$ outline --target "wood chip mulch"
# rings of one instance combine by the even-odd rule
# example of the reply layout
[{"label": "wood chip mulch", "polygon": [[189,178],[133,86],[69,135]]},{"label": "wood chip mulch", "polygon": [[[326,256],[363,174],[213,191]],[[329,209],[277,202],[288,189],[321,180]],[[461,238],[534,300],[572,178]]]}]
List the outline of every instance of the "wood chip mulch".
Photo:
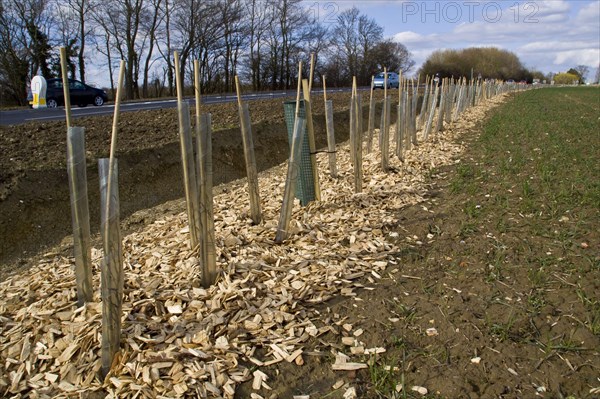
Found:
[{"label": "wood chip mulch", "polygon": [[[238,383],[250,380],[259,397],[269,391],[269,376],[260,370],[261,366],[287,362],[302,366],[306,341],[330,331],[332,327],[323,323],[312,306],[339,295],[351,297],[359,290],[376,283],[388,266],[396,265],[394,240],[387,239],[393,232],[398,210],[423,199],[427,171],[432,168],[457,163],[463,149],[456,139],[481,119],[487,110],[503,101],[502,95],[464,113],[458,121],[406,153],[404,162],[390,157],[391,173],[382,173],[378,151],[364,155],[363,193],[354,194],[348,144],[338,145],[338,179],[329,178],[327,154],[318,155],[323,200],[302,208],[297,203],[292,217],[290,238],[281,245],[273,244],[281,205],[287,165],[281,165],[262,174],[259,179],[264,222],[256,227],[250,223],[247,190],[243,181],[233,182],[214,198],[217,263],[222,273],[214,286],[203,290],[198,283],[199,264],[188,244],[187,217],[184,213],[155,222],[143,231],[123,238],[125,281],[121,350],[108,376],[100,380],[101,305],[99,284],[101,249],[93,248],[95,293],[93,302],[77,309],[73,259],[60,256],[57,252],[48,252],[36,266],[0,282],[0,396],[17,398],[77,397],[95,392],[114,398],[159,398],[164,397],[233,398]],[[344,369],[363,367],[340,354],[332,366]]]}]

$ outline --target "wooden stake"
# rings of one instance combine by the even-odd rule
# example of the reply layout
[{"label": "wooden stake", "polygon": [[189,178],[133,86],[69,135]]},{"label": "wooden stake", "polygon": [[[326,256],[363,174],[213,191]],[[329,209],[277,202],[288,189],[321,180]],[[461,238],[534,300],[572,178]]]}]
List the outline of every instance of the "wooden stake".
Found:
[{"label": "wooden stake", "polygon": [[[111,161],[113,159],[116,151],[117,139],[118,125],[120,113],[121,93],[123,85],[125,69],[125,61],[121,59],[119,73],[118,84],[115,101],[113,117],[112,132],[111,136],[110,157]],[[112,169],[109,169],[109,177],[112,172]],[[109,182],[110,185],[110,179]]]},{"label": "wooden stake", "polygon": [[292,138],[292,142],[287,172],[286,182],[284,191],[283,202],[275,239],[275,243],[282,243],[288,236],[288,229],[293,207],[296,187],[298,183],[300,162],[301,149],[304,138],[305,118],[296,117]]},{"label": "wooden stake", "polygon": [[201,114],[201,109],[199,65],[198,60],[194,60],[194,67],[195,92],[196,108],[196,163],[198,171],[199,190],[200,232],[200,254],[202,261],[201,265],[202,271],[202,285],[206,288],[215,283],[217,274],[214,229],[213,200],[213,181],[211,127],[211,114]]},{"label": "wooden stake", "polygon": [[361,119],[359,115],[361,105],[358,97],[356,77],[353,77],[352,100],[353,115],[351,115],[351,121],[354,122],[351,130],[351,134],[353,133],[354,137],[353,144],[354,149],[353,153],[354,181],[355,193],[359,193],[362,192],[362,128],[359,123]]},{"label": "wooden stake", "polygon": [[[298,74],[298,81],[297,92],[296,101],[295,116],[295,120],[297,120],[299,116],[300,102],[301,97],[302,77],[302,61],[299,61]],[[294,127],[296,127],[295,123],[297,122],[294,122]]]},{"label": "wooden stake", "polygon": [[[112,194],[112,185],[113,183],[112,174],[115,168],[114,163],[117,143],[118,123],[120,114],[121,94],[124,79],[125,65],[125,61],[121,59],[120,64],[119,76],[114,109],[110,148],[109,159],[107,183],[107,192]],[[109,196],[107,201],[105,211],[108,215],[111,204],[111,197]],[[104,239],[108,242],[109,239],[108,234],[108,227],[104,233]]]},{"label": "wooden stake", "polygon": [[434,81],[435,86],[435,90],[432,97],[431,98],[431,104],[429,108],[428,116],[424,134],[424,140],[427,140],[431,129],[437,104],[437,100],[439,88],[435,83]]},{"label": "wooden stake", "polygon": [[199,64],[198,60],[194,60],[194,84],[195,106],[196,134],[196,172],[199,201],[199,224],[200,228],[199,235],[199,254],[201,261],[203,287],[207,280],[207,274],[205,270],[206,264],[206,236],[205,232],[206,228],[206,210],[202,203],[204,196],[205,185],[203,179],[204,170],[203,157],[205,150],[201,137],[200,127],[201,123],[201,109],[200,101],[201,97],[200,88],[200,83]]},{"label": "wooden stake", "polygon": [[447,90],[446,79],[442,79],[442,85],[440,99],[440,103],[438,109],[438,117],[436,126],[435,131],[436,134],[443,130],[443,120],[445,112],[446,107],[447,95]]},{"label": "wooden stake", "polygon": [[103,331],[102,354],[102,371],[105,376],[110,369],[115,355],[118,351],[120,346],[121,320],[121,309],[123,286],[122,255],[119,221],[119,207],[118,190],[115,154],[117,142],[118,124],[120,112],[121,91],[123,84],[125,68],[125,62],[121,59],[113,120],[109,160],[99,160],[100,174],[101,208],[101,228],[104,245],[104,253],[103,270],[101,275],[102,281],[103,317],[102,327]]},{"label": "wooden stake", "polygon": [[328,150],[329,168],[331,177],[337,177],[336,154],[336,148],[334,131],[333,110],[333,105],[331,100],[327,100],[325,104],[326,131],[327,133]]},{"label": "wooden stake", "polygon": [[414,85],[414,80],[411,80],[411,86],[413,94],[411,115],[410,132],[409,146],[407,146],[407,149],[411,149],[413,147],[418,145],[417,136],[417,112],[419,84],[420,75],[419,74],[416,87]]},{"label": "wooden stake", "polygon": [[455,120],[457,119],[461,112],[461,108],[464,95],[464,82],[461,78],[459,85],[458,86],[458,96],[457,96],[455,108],[453,114],[453,118],[451,119]]},{"label": "wooden stake", "polygon": [[389,118],[388,114],[389,110],[388,103],[389,100],[387,96],[387,68],[384,68],[384,92],[383,115],[383,126],[381,134],[381,142],[380,146],[381,152],[381,165],[383,170],[386,171],[388,170],[389,160]]},{"label": "wooden stake", "polygon": [[425,122],[425,118],[427,113],[428,108],[427,107],[429,96],[429,87],[430,89],[429,82],[429,76],[427,75],[426,77],[424,95],[423,100],[420,111],[418,128],[423,130],[423,126]]},{"label": "wooden stake", "polygon": [[201,105],[200,77],[199,68],[199,61],[194,59],[194,78],[195,98],[196,120],[196,124],[197,130],[200,125]]},{"label": "wooden stake", "polygon": [[402,75],[402,71],[400,68],[399,73],[399,84],[398,91],[399,89],[399,94],[398,101],[399,99],[398,105],[400,105],[402,100],[402,94],[403,84]]},{"label": "wooden stake", "polygon": [[401,151],[401,144],[399,140],[401,133],[401,129],[403,118],[401,114],[402,106],[402,96],[404,85],[401,74],[402,72],[400,69],[399,74],[399,84],[398,89],[399,93],[398,97],[397,116],[397,120],[395,134],[394,136],[396,145],[395,153],[401,160],[401,155],[399,155]]},{"label": "wooden stake", "polygon": [[399,147],[400,145],[398,157],[402,162],[404,159],[404,153],[406,146],[406,138],[408,130],[408,125],[410,118],[410,104],[408,99],[408,95],[409,85],[408,79],[405,79],[402,86],[402,92],[401,105],[402,109],[400,131],[399,138],[400,140]]},{"label": "wooden stake", "polygon": [[[109,372],[117,354],[120,348],[123,289],[124,279],[123,275],[121,233],[120,235],[119,216],[118,174],[116,161],[104,158],[99,160],[101,216],[101,230],[105,232],[103,241],[104,257],[102,261],[101,274],[102,320],[102,338],[101,349],[102,375],[106,376]],[[107,168],[112,164],[115,170],[111,172]],[[115,179],[111,185],[110,179]]]},{"label": "wooden stake", "polygon": [[237,99],[238,107],[241,107],[242,105],[241,91],[241,87],[239,81],[239,79],[237,75],[235,75],[235,83]]},{"label": "wooden stake", "polygon": [[356,117],[355,107],[356,105],[355,100],[355,96],[354,87],[352,87],[350,103],[349,127],[350,153],[350,163],[356,172],[355,158],[356,144],[355,145],[356,137],[356,121],[355,117]]},{"label": "wooden stake", "polygon": [[384,99],[387,98],[387,88],[388,78],[387,71],[387,67],[384,67]]},{"label": "wooden stake", "polygon": [[410,150],[411,147],[410,142],[410,136],[412,120],[412,98],[410,90],[414,85],[414,81],[412,78],[409,83],[407,79],[405,91],[406,90],[404,101],[405,99],[405,111],[404,134],[405,141],[404,144],[404,151]]},{"label": "wooden stake", "polygon": [[386,119],[385,124],[386,130],[385,134],[387,139],[386,140],[385,144],[387,148],[387,152],[388,163],[389,165],[389,143],[390,139],[391,117],[391,108],[392,100],[391,96],[388,96],[386,103]]},{"label": "wooden stake", "polygon": [[248,185],[251,218],[254,224],[260,224],[262,217],[260,202],[260,195],[258,181],[258,174],[255,156],[249,110],[247,103],[243,103],[241,99],[241,89],[237,74],[235,80],[238,102],[238,106],[240,121],[240,125],[243,143]]},{"label": "wooden stake", "polygon": [[73,232],[73,240],[75,263],[75,272],[78,302],[78,306],[82,306],[84,303],[92,301],[93,294],[91,248],[91,244],[86,166],[85,143],[85,132],[83,127],[70,127],[67,133],[67,169],[69,181],[70,200]]},{"label": "wooden stake", "polygon": [[401,160],[403,160],[403,149],[402,151],[403,144],[402,139],[403,141],[403,128],[402,128],[404,121],[404,114],[403,116],[404,108],[402,98],[402,86],[400,86],[400,91],[401,95],[400,97],[399,104],[397,107],[397,118],[395,139],[396,145],[396,156]]},{"label": "wooden stake", "polygon": [[180,74],[179,55],[177,51],[174,51],[174,64],[175,72],[176,84],[177,100],[180,104],[183,100],[183,83],[182,85]]},{"label": "wooden stake", "polygon": [[414,127],[414,133],[411,133],[411,145],[417,146],[416,145],[418,144],[416,139],[417,121],[417,109],[419,96],[420,84],[420,73],[417,78],[417,83],[415,88],[413,85],[413,105]]},{"label": "wooden stake", "polygon": [[356,110],[358,115],[357,118],[357,123],[360,141],[361,145],[360,144],[361,158],[362,160],[362,145],[364,141],[364,127],[363,116],[362,101],[362,97],[360,93],[356,90],[356,96],[357,108]]},{"label": "wooden stake", "polygon": [[446,123],[449,124],[451,123],[452,111],[453,104],[455,91],[454,88],[454,83],[452,78],[448,79],[448,89],[445,113],[444,118]]},{"label": "wooden stake", "polygon": [[180,146],[182,161],[184,185],[186,200],[186,206],[188,217],[188,222],[190,233],[190,245],[193,250],[199,249],[200,229],[200,219],[198,205],[199,197],[195,163],[193,153],[193,148],[190,119],[189,105],[183,101],[183,89],[180,74],[179,56],[177,52],[174,52],[174,61],[176,80],[178,106],[179,132]]},{"label": "wooden stake", "polygon": [[313,171],[313,180],[315,196],[316,200],[321,201],[321,193],[319,180],[318,167],[316,159],[316,148],[314,130],[311,107],[310,92],[308,83],[305,78],[302,82],[304,98],[304,104],[307,128],[312,169]]},{"label": "wooden stake", "polygon": [[248,187],[250,202],[250,216],[254,225],[260,224],[262,217],[260,198],[260,191],[258,181],[258,173],[253,142],[250,114],[249,113],[249,107],[247,103],[242,103],[242,107],[240,108],[241,128],[244,150],[244,154],[248,180]]},{"label": "wooden stake", "polygon": [[333,117],[333,105],[331,100],[327,100],[326,89],[326,79],[325,75],[322,75],[323,83],[323,91],[325,107],[326,131],[327,136],[328,150],[329,168],[331,177],[337,177],[336,154],[336,150]]},{"label": "wooden stake", "polygon": [[312,92],[312,88],[314,69],[314,62],[315,54],[313,53],[311,53],[310,64],[309,83],[309,85],[308,90],[310,94]]},{"label": "wooden stake", "polygon": [[[198,188],[199,201],[202,200],[201,174],[201,170],[202,166],[199,162],[202,149],[198,140],[199,136],[201,109],[201,102],[199,62],[198,60],[193,60],[194,70],[194,89],[195,111],[195,118],[196,150],[196,160],[195,160],[197,184]],[[202,240],[204,225],[201,208],[199,208],[199,218],[200,232],[199,239]],[[200,259],[204,259],[203,253],[204,249],[200,241]]]},{"label": "wooden stake", "polygon": [[213,178],[211,128],[211,114],[202,114],[196,131],[197,135],[196,141],[197,145],[197,162],[200,167],[199,177],[201,190],[200,195],[201,230],[202,266],[202,285],[206,288],[214,284],[216,280],[217,274],[215,240],[213,205]]},{"label": "wooden stake", "polygon": [[60,51],[61,71],[62,75],[63,89],[64,96],[65,112],[67,129],[71,127],[71,106],[69,85],[67,67],[67,61],[66,48],[61,46]]},{"label": "wooden stake", "polygon": [[368,122],[368,132],[367,147],[367,151],[369,154],[372,150],[373,136],[374,132],[375,118],[375,100],[373,95],[374,87],[374,76],[372,75],[370,91],[369,111]]}]

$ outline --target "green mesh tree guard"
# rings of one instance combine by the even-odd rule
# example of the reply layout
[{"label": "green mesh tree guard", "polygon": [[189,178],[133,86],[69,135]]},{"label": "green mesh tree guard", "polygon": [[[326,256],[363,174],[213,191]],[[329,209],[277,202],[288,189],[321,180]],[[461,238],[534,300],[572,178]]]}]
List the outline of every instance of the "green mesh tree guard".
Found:
[{"label": "green mesh tree guard", "polygon": [[[302,206],[306,206],[311,201],[315,201],[315,194],[314,181],[309,142],[306,128],[302,131],[303,137],[301,152],[300,163],[298,172],[299,176],[296,188],[296,198],[299,199]],[[286,101],[284,104],[284,112],[288,135],[288,142],[291,147],[294,126],[296,101]],[[299,117],[305,117],[304,100],[300,100]]]}]

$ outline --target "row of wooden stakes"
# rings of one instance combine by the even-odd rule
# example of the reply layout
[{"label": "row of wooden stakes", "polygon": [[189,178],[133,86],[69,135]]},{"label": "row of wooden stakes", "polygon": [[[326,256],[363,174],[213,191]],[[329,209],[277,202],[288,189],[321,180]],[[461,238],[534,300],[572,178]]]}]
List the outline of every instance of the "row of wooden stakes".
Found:
[{"label": "row of wooden stakes", "polygon": [[[211,114],[202,114],[198,61],[194,61],[195,105],[195,147],[192,131],[189,106],[183,98],[183,85],[180,74],[179,55],[174,53],[178,108],[179,134],[189,231],[190,246],[197,252],[201,271],[200,281],[204,288],[214,284],[217,277],[213,200]],[[108,373],[119,347],[121,331],[121,312],[124,280],[120,231],[116,151],[121,92],[125,67],[121,61],[115,104],[109,159],[99,160],[101,199],[101,230],[104,253],[101,269],[102,303],[102,371],[104,375]],[[466,108],[512,88],[502,82],[486,82],[446,79],[441,82],[427,77],[422,105],[417,118],[419,81],[400,79],[397,126],[395,135],[396,155],[402,161],[404,151],[417,144],[417,125],[424,129],[423,139],[427,140],[437,108],[438,116],[435,133],[443,129],[443,122],[452,123]],[[68,167],[74,237],[75,271],[79,306],[92,300],[91,249],[85,156],[84,128],[71,127],[71,120],[69,96],[65,91],[65,105],[68,135]],[[309,79],[302,79],[302,62],[299,65],[295,115],[283,200],[275,241],[280,244],[287,238],[293,207],[304,134],[308,134],[315,199],[320,200],[321,192],[317,167],[314,130],[311,106],[311,96],[314,66],[314,54],[310,63]],[[260,224],[262,220],[257,170],[248,104],[242,101],[240,84],[237,75],[235,80],[247,178],[250,214],[253,224]],[[362,191],[362,150],[364,138],[361,97],[354,77],[350,107],[350,141],[352,165],[354,169],[354,188],[357,193]],[[382,170],[387,171],[389,166],[389,137],[391,100],[387,94],[387,69],[385,75],[383,108],[379,134]],[[337,175],[332,101],[327,99],[326,79],[322,76],[329,161],[329,172],[333,178]],[[371,85],[367,139],[367,152],[372,151],[375,117],[375,102]],[[61,48],[62,80],[66,81],[66,53]],[[302,99],[304,108],[304,116],[300,116],[300,103]]]}]

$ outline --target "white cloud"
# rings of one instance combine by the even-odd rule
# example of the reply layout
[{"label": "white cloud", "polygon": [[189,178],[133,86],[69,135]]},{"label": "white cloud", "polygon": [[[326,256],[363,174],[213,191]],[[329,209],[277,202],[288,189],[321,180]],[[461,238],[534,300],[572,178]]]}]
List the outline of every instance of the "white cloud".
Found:
[{"label": "white cloud", "polygon": [[393,40],[400,42],[406,45],[411,44],[418,45],[422,45],[429,42],[433,41],[438,39],[433,34],[427,36],[411,31],[403,31],[405,32],[400,32],[393,36]]},{"label": "white cloud", "polygon": [[581,8],[578,12],[576,18],[576,22],[589,22],[594,24],[597,26],[600,19],[600,2],[595,1]]},{"label": "white cloud", "polygon": [[589,49],[591,43],[583,41],[538,41],[525,44],[518,49],[519,53],[553,52],[565,50],[574,50]]},{"label": "white cloud", "polygon": [[595,42],[600,42],[600,1],[594,1],[581,9],[580,9],[570,25],[570,30],[565,33],[568,35],[588,34],[592,40],[595,36]]},{"label": "white cloud", "polygon": [[411,53],[415,62],[416,68],[411,71],[415,73],[419,66],[422,65],[435,49],[420,49],[422,50],[417,50],[411,51]]},{"label": "white cloud", "polygon": [[544,1],[527,2],[521,7],[524,14],[536,14],[540,16],[562,16],[566,18],[571,8],[571,6],[567,1],[563,0],[548,0]]},{"label": "white cloud", "polygon": [[399,3],[397,0],[381,0],[359,1],[326,1],[322,2],[311,0],[302,0],[305,7],[313,12],[318,12],[322,20],[324,14],[330,17],[327,19],[335,19],[340,13],[356,7],[363,13],[368,15],[370,10],[377,8],[395,6]]},{"label": "white cloud", "polygon": [[[581,64],[597,69],[600,58],[600,1],[594,0],[586,4],[555,0],[549,1],[522,2],[518,10],[509,4],[496,19],[491,6],[494,2],[482,3],[479,10],[482,17],[471,23],[466,23],[438,25],[435,33],[423,33],[419,26],[394,34],[393,39],[406,45],[413,55],[418,68],[434,50],[445,48],[457,48],[493,46],[515,52],[527,67],[541,70],[545,72],[568,69]],[[487,15],[480,12],[485,4],[489,4]],[[575,5],[582,7],[576,12],[572,11]]]},{"label": "white cloud", "polygon": [[106,87],[110,86],[109,76],[107,67],[101,67],[97,65],[89,62],[86,66],[86,83],[92,86],[97,87]]},{"label": "white cloud", "polygon": [[577,50],[561,51],[556,54],[554,60],[554,65],[558,66],[571,67],[578,65],[597,66],[600,61],[600,49],[594,49]]},{"label": "white cloud", "polygon": [[403,31],[405,32],[400,32],[396,34],[393,36],[393,40],[404,43],[413,43],[421,41],[423,36],[415,32],[409,31]]}]

